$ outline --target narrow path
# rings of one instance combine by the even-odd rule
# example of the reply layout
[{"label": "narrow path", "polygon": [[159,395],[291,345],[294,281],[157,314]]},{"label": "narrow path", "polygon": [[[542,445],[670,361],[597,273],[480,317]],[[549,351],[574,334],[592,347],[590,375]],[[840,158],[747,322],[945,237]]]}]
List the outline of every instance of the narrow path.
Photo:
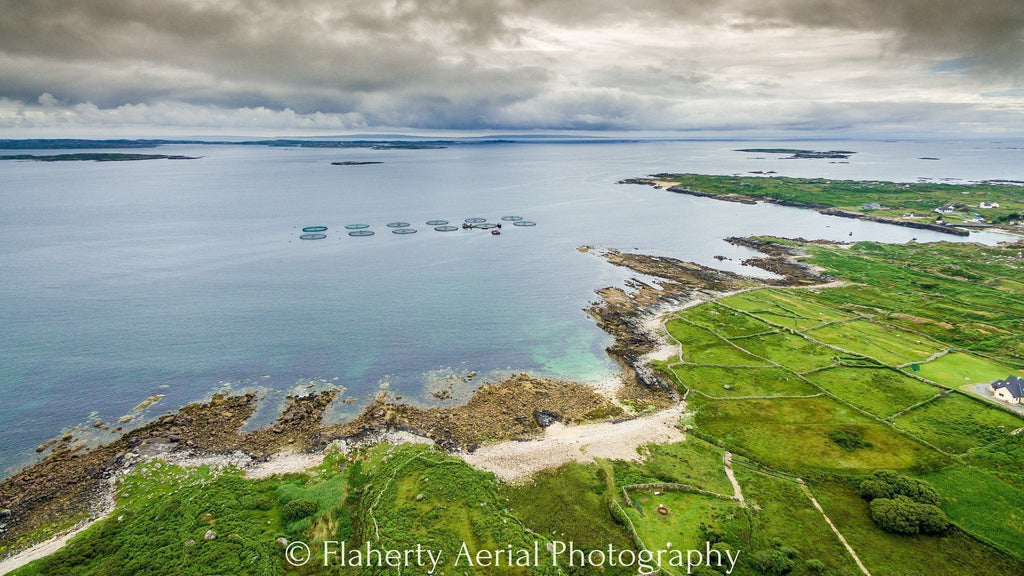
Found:
[{"label": "narrow path", "polygon": [[726,451],[723,456],[725,472],[733,487],[734,491],[734,496],[741,506],[746,507],[745,501],[739,484],[734,474],[732,467],[732,452]]},{"label": "narrow path", "polygon": [[808,488],[802,479],[798,479],[801,488],[814,506],[821,514],[832,530],[846,549],[861,571],[866,576],[871,576],[871,574],[861,561],[854,550],[849,544],[845,538],[825,513],[823,509]]}]

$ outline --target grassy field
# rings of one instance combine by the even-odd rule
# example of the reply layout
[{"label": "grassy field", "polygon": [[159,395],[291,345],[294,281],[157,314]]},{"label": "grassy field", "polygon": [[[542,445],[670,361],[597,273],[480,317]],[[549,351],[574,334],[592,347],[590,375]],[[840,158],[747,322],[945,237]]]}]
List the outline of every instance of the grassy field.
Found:
[{"label": "grassy field", "polygon": [[959,394],[951,394],[910,411],[892,420],[896,426],[913,434],[948,452],[955,453],[965,453],[977,447],[994,442],[1008,436],[1015,429],[1024,426],[1024,419],[970,397]]},{"label": "grassy field", "polygon": [[872,573],[895,576],[962,576],[966,574],[997,574],[1001,576],[1024,576],[1024,565],[1008,554],[993,549],[955,529],[940,535],[897,535],[880,530],[870,517],[867,505],[852,486],[827,482],[817,485],[813,492],[824,510]]},{"label": "grassy field", "polygon": [[943,508],[952,520],[964,530],[993,542],[1024,563],[1024,549],[1020,545],[1024,540],[1024,492],[1017,489],[982,471],[964,466],[957,466],[922,477],[939,491],[943,498]]},{"label": "grassy field", "polygon": [[[888,427],[826,397],[794,399],[728,401],[710,401],[694,397],[696,431],[704,438],[714,438],[733,451],[777,469],[793,473],[805,473],[848,471],[866,471],[876,469],[910,469],[935,459],[926,448],[894,432]],[[865,445],[852,449],[845,448],[830,436],[839,433],[859,439]]]},{"label": "grassy field", "polygon": [[813,373],[807,376],[810,381],[841,398],[881,418],[887,418],[907,408],[937,395],[941,391],[935,387],[903,375],[896,371],[883,368],[861,368],[837,367]]},{"label": "grassy field", "polygon": [[1005,378],[1011,375],[1019,375],[1024,376],[1024,372],[995,362],[984,358],[965,353],[954,352],[927,363],[920,364],[918,375],[948,387],[959,387],[968,384],[983,383]]},{"label": "grassy field", "polygon": [[741,365],[767,365],[768,363],[745,352],[733,346],[707,329],[698,327],[680,319],[673,319],[666,322],[666,328],[671,336],[682,344],[681,351],[681,361],[700,364]]},{"label": "grassy field", "polygon": [[746,368],[681,365],[670,368],[681,384],[712,397],[721,398],[759,396],[806,396],[821,393],[813,386],[808,384],[792,373],[780,368]]},{"label": "grassy field", "polygon": [[751,353],[764,358],[798,373],[805,372],[833,365],[837,360],[838,353],[830,348],[814,343],[804,338],[788,333],[780,332],[743,339],[735,343]]},{"label": "grassy field", "polygon": [[889,366],[897,366],[913,362],[920,362],[948,348],[930,339],[898,329],[865,320],[857,320],[840,324],[833,324],[809,331],[807,335],[816,340],[839,347],[845,350],[873,358]]},{"label": "grassy field", "polygon": [[748,315],[737,312],[716,303],[708,303],[689,310],[686,314],[687,320],[717,333],[726,338],[746,336],[774,331],[775,328]]},{"label": "grassy field", "polygon": [[[813,263],[848,281],[844,286],[817,291],[772,289],[750,291],[684,311],[679,317],[703,327],[700,354],[715,357],[707,331],[719,336],[719,346],[739,347],[776,365],[770,369],[708,366],[696,355],[692,364],[672,366],[675,381],[700,394],[687,397],[694,414],[692,433],[765,467],[804,477],[873,574],[950,574],[975,573],[1024,574],[1024,564],[984,543],[991,542],[1001,550],[1020,540],[1019,525],[1024,513],[1024,440],[1009,433],[1024,424],[1020,417],[948,388],[1005,377],[1024,366],[1018,334],[1024,332],[1024,298],[1012,291],[1021,266],[1015,254],[1021,248],[942,244],[885,246],[861,243],[846,249],[829,246],[805,246]],[[870,518],[867,504],[853,489],[859,479],[878,469],[896,470],[931,481],[944,498],[943,508],[968,534],[955,529],[940,536],[899,536],[881,531]],[[830,541],[821,534],[787,534],[777,526],[780,540],[826,547],[813,553],[790,543],[802,558],[812,554],[833,573],[849,573],[849,559],[827,550]],[[727,515],[692,504],[735,541],[755,549],[751,516]],[[769,523],[781,514],[798,515],[796,493],[789,494],[784,505],[770,498],[757,506],[773,511],[759,517]],[[749,497],[759,475],[739,469],[737,474]],[[750,399],[743,396],[783,396],[816,389],[818,397]],[[812,518],[800,518],[797,529],[811,532]],[[841,352],[806,340],[803,335],[849,352]],[[685,333],[677,335],[686,350]]]}]

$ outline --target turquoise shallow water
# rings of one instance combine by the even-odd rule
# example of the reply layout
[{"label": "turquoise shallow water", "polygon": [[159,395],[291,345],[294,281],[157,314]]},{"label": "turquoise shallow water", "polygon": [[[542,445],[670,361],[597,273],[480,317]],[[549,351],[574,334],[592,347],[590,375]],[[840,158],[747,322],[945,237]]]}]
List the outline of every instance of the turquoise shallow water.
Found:
[{"label": "turquoise shallow water", "polygon": [[[165,394],[150,416],[225,388],[259,387],[270,395],[265,421],[284,392],[321,380],[344,386],[360,401],[333,414],[343,419],[383,385],[413,401],[429,401],[423,387],[431,375],[475,371],[487,378],[518,369],[560,378],[600,381],[617,370],[602,350],[611,342],[583,311],[600,287],[622,283],[627,274],[576,248],[584,244],[661,254],[749,273],[755,271],[713,258],[719,254],[738,260],[751,253],[720,240],[731,235],[766,234],[898,242],[958,238],[921,231],[826,217],[812,212],[770,205],[747,206],[676,195],[646,187],[615,185],[616,180],[668,170],[731,174],[770,169],[785,175],[911,181],[919,177],[1024,180],[1021,144],[981,142],[699,142],[527,143],[461,145],[439,150],[340,150],[168,145],[160,153],[203,156],[200,160],[97,163],[0,162],[0,422],[0,476],[30,461],[35,446],[63,430],[99,419],[112,422],[150,395]],[[856,150],[849,164],[768,158],[733,150],[753,146]],[[538,223],[530,229],[505,225],[499,237],[480,231],[435,232],[424,222],[482,217],[491,220],[518,214]],[[327,225],[324,240],[299,241],[302,226]],[[369,223],[373,237],[349,238],[344,224]],[[406,221],[419,231],[408,235],[391,234],[386,222]],[[383,161],[374,165],[332,166],[338,160]]]}]

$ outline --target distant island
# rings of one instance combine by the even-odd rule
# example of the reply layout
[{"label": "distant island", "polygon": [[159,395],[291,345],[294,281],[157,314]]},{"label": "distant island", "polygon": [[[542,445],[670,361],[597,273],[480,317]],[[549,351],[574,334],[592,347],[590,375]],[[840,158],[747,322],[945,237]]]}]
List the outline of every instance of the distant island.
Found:
[{"label": "distant island", "polygon": [[777,154],[790,154],[785,159],[847,159],[857,152],[844,150],[816,151],[800,149],[778,148],[753,148],[751,149],[740,149],[735,151],[742,152]]},{"label": "distant island", "polygon": [[22,154],[0,156],[0,160],[24,160],[48,162],[77,161],[95,161],[100,162],[123,161],[153,160],[158,159],[181,160],[192,160],[200,158],[181,155],[148,154],[126,153],[74,153],[72,154],[58,154],[44,155]]},{"label": "distant island", "polygon": [[317,148],[367,148],[377,150],[412,149],[442,149],[458,142],[445,140],[414,141],[396,140],[319,140],[285,139],[236,141],[143,139],[137,140],[116,139],[104,140],[70,139],[0,139],[0,149],[36,150],[47,149],[99,149],[132,148],[153,148],[158,146],[178,144],[199,145],[228,145]]},{"label": "distant island", "polygon": [[379,164],[384,163],[380,161],[354,161],[348,160],[346,161],[340,161],[332,162],[332,165],[349,166],[366,165]]}]

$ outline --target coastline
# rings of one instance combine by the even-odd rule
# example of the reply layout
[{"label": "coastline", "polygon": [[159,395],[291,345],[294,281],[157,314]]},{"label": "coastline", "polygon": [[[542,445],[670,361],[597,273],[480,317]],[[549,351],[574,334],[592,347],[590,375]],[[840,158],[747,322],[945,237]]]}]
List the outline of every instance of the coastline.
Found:
[{"label": "coastline", "polygon": [[[782,251],[751,263],[787,274],[781,279],[763,281],[669,258],[602,250],[599,255],[610,263],[659,280],[656,287],[633,277],[624,288],[610,287],[599,291],[602,300],[586,310],[616,339],[607,351],[622,368],[616,403],[608,398],[610,387],[546,380],[519,373],[502,382],[482,385],[464,405],[447,408],[420,408],[398,402],[382,392],[356,419],[344,424],[325,426],[321,419],[336,395],[329,391],[291,398],[273,425],[244,433],[239,430],[255,410],[259,399],[253,391],[233,396],[216,395],[207,402],[193,403],[125,434],[113,442],[89,450],[58,443],[43,460],[0,482],[0,510],[10,511],[7,530],[0,537],[0,543],[10,544],[61,518],[87,514],[89,524],[105,514],[89,505],[99,500],[112,502],[111,479],[149,458],[169,458],[183,464],[228,464],[267,474],[294,472],[315,464],[329,444],[339,441],[355,445],[393,439],[429,441],[482,466],[505,467],[510,480],[580,457],[579,446],[591,446],[600,438],[615,438],[614,458],[635,454],[637,445],[659,439],[680,438],[674,424],[686,408],[674,386],[649,367],[650,355],[666,345],[657,332],[656,324],[667,310],[699,304],[721,294],[766,285],[802,285],[821,282],[821,276]],[[506,454],[513,443],[528,451],[557,444],[560,453],[534,466],[515,466],[517,456]],[[72,535],[68,532],[48,541],[56,549]],[[7,561],[28,552],[13,550]],[[599,449],[590,448],[591,456],[604,454]]]}]

